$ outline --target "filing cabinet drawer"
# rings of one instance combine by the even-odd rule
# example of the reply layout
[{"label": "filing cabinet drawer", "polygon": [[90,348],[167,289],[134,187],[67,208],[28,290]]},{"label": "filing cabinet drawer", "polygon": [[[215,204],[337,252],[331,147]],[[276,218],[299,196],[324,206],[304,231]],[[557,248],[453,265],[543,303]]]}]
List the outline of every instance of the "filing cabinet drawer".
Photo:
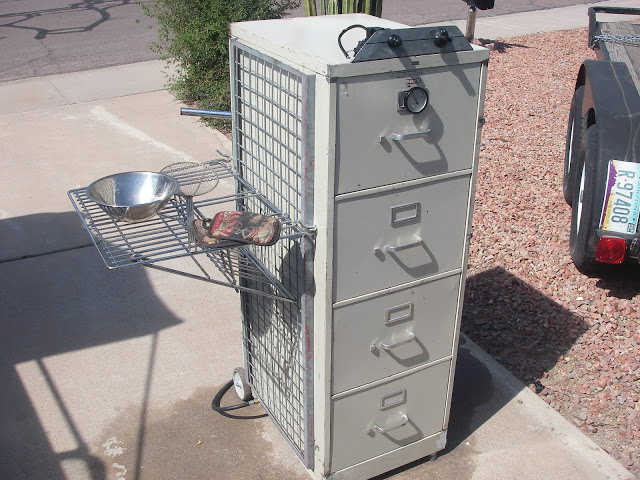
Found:
[{"label": "filing cabinet drawer", "polygon": [[334,342],[332,368],[332,381],[333,394],[393,375],[428,362],[432,362],[452,354],[454,333],[460,284],[460,273],[434,281],[334,309],[333,328]]},{"label": "filing cabinet drawer", "polygon": [[[339,99],[337,116],[338,128],[335,193],[340,194],[463,169],[471,168],[477,127],[478,94],[481,68],[479,64],[449,66],[422,71],[391,73],[384,75],[357,77],[342,80],[338,86]],[[398,108],[401,93],[415,86],[427,89],[429,97],[428,104],[424,111],[416,114]]]},{"label": "filing cabinet drawer", "polygon": [[408,282],[441,272],[449,271],[462,266],[462,257],[466,233],[470,178],[470,174],[405,188],[346,199],[336,199],[336,238],[334,256],[334,280],[333,293],[335,302]]},{"label": "filing cabinet drawer", "polygon": [[375,384],[370,388],[336,396],[332,401],[332,471],[336,471],[412,443],[442,430],[443,426],[451,362],[447,361],[380,384]]}]

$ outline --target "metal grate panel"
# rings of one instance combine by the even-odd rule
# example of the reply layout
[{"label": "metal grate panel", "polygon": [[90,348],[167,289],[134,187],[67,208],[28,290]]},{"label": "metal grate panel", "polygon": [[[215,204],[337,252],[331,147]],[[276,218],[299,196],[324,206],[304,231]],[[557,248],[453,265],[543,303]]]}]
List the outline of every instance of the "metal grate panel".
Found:
[{"label": "metal grate panel", "polygon": [[[234,117],[234,155],[240,176],[278,209],[295,221],[305,221],[305,151],[307,139],[305,117],[308,113],[308,77],[264,55],[232,41],[231,46],[233,111]],[[312,462],[311,411],[312,398],[311,365],[308,361],[311,315],[305,311],[304,291],[308,257],[304,252],[308,247],[308,239],[298,238],[279,242],[272,249],[253,249],[253,254],[294,297],[296,303],[288,303],[252,294],[242,294],[243,336],[246,369],[249,383],[272,419],[307,466]],[[248,198],[243,208],[260,213],[261,206]],[[245,285],[251,289],[261,288],[246,280]],[[245,188],[238,182],[238,191]]]}]

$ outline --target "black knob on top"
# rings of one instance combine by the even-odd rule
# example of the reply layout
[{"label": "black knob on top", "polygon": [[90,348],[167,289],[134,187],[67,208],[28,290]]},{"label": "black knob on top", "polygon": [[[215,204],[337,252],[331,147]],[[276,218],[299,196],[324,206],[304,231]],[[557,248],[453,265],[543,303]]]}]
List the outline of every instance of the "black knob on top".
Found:
[{"label": "black knob on top", "polygon": [[401,46],[403,42],[401,38],[397,35],[395,34],[391,34],[393,35],[390,35],[387,41],[388,46],[391,48],[397,48]]},{"label": "black knob on top", "polygon": [[434,37],[434,42],[437,47],[442,48],[448,43],[452,41],[451,36],[450,38],[449,34],[446,29],[442,28],[441,27]]}]

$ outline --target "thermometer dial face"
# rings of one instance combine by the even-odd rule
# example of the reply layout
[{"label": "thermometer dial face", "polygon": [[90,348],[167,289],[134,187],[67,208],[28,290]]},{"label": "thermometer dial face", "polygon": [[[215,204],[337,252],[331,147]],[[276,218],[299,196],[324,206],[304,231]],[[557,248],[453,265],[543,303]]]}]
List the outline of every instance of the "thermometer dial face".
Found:
[{"label": "thermometer dial face", "polygon": [[425,109],[428,104],[429,97],[427,90],[421,87],[413,87],[405,93],[404,99],[404,103],[408,111],[414,114],[420,113]]}]

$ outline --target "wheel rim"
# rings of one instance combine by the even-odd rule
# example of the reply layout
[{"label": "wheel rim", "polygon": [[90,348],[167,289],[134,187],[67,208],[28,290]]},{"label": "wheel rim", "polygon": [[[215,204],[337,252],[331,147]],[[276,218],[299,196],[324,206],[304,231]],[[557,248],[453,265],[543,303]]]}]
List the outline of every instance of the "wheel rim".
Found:
[{"label": "wheel rim", "polygon": [[578,202],[576,212],[576,220],[575,233],[577,237],[580,229],[582,213],[583,205],[583,197],[585,181],[585,172],[586,168],[583,164],[582,169],[580,176],[580,183],[578,195]]},{"label": "wheel rim", "polygon": [[568,160],[566,163],[566,175],[570,174],[571,168],[571,161],[573,153],[572,154],[572,149],[574,138],[574,123],[575,123],[573,118],[571,118],[570,121],[570,129],[569,140],[568,151],[567,156]]},{"label": "wheel rim", "polygon": [[234,372],[233,374],[233,378],[234,388],[239,398],[242,398],[244,394],[244,379],[242,379],[240,374],[238,372]]}]

